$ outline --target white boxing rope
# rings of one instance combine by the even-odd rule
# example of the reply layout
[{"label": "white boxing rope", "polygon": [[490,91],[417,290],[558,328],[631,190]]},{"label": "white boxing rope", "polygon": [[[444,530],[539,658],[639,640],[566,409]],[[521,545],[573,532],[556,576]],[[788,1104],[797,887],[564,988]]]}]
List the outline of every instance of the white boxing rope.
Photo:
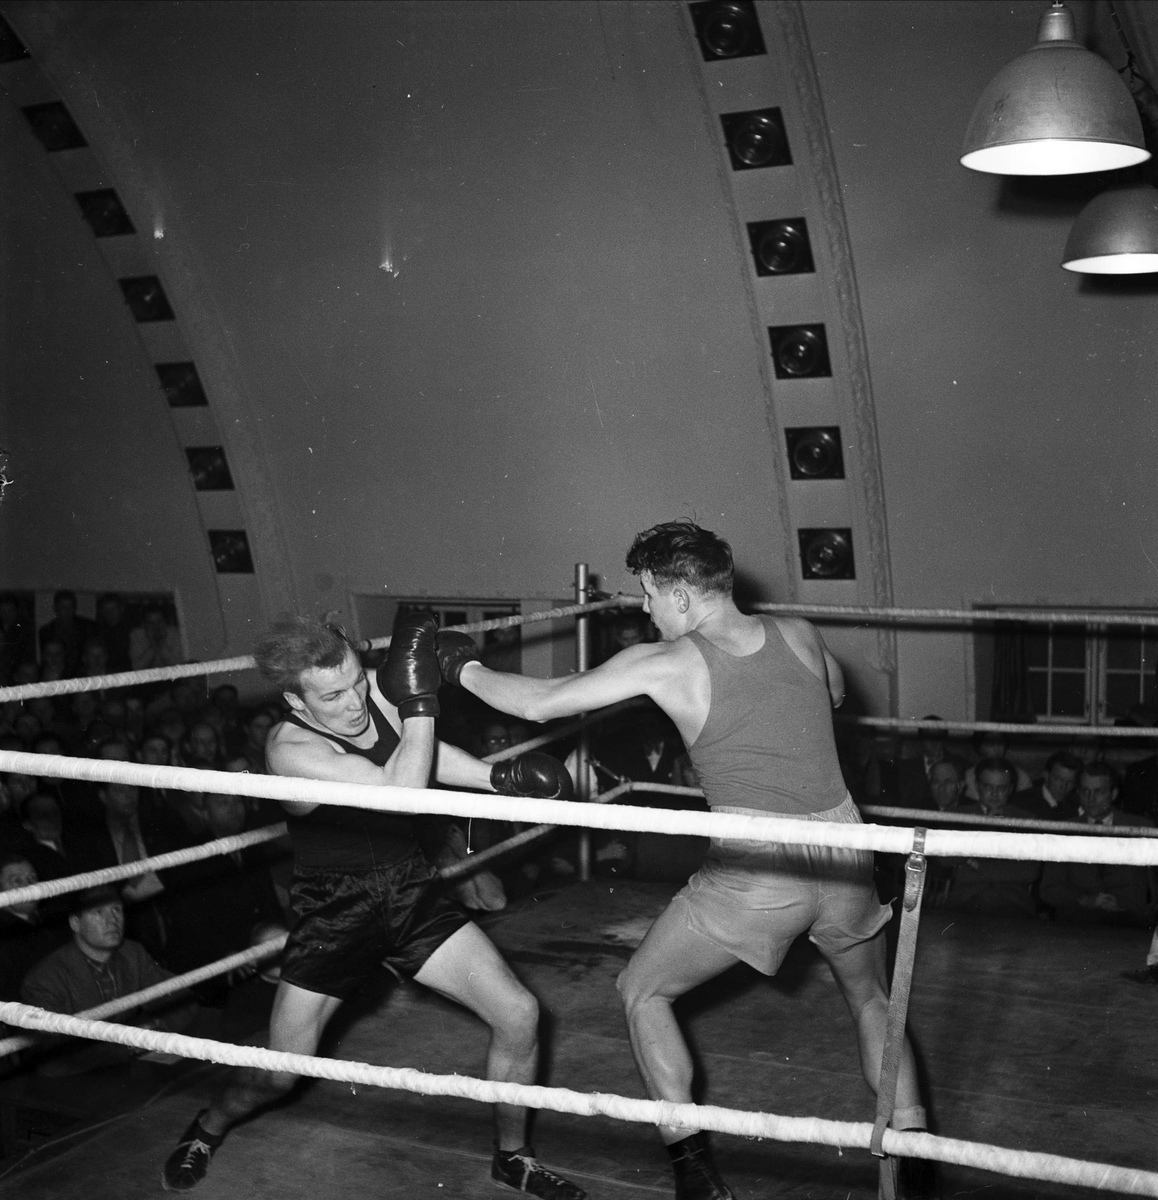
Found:
[{"label": "white boxing rope", "polygon": [[[288,934],[279,934],[273,938],[221,959],[136,992],[117,997],[98,1006],[78,1012],[75,1016],[92,1020],[101,1020],[153,1002],[211,979],[276,955],[282,951],[288,938]],[[28,1035],[0,1040],[0,1059],[36,1044],[37,1038]]]},{"label": "white boxing rope", "polygon": [[[611,804],[592,804],[443,790],[360,784],[182,768],[0,750],[0,771],[200,792],[205,791],[414,814],[440,813],[445,815],[602,829],[679,834],[880,851],[907,854],[913,851],[914,830],[872,825],[850,825],[801,819],[659,809]],[[928,830],[925,841],[925,855],[1158,866],[1158,840],[1125,838]]]},{"label": "white boxing rope", "polygon": [[989,722],[957,720],[929,720],[899,717],[875,717],[846,715],[837,713],[833,719],[842,724],[853,724],[869,728],[898,729],[919,733],[928,730],[951,732],[989,732],[1032,735],[1048,738],[1080,738],[1086,740],[1105,737],[1141,739],[1158,737],[1158,727],[1100,726],[1061,724],[1034,724],[1007,722]]},{"label": "white boxing rope", "polygon": [[973,624],[997,622],[1048,624],[1088,625],[1114,627],[1141,627],[1158,626],[1158,612],[1109,612],[1096,609],[1080,610],[1071,609],[1015,608],[972,609],[828,605],[758,602],[747,606],[751,611],[779,615],[798,615],[821,621],[828,619],[879,619],[899,622]]},{"label": "white boxing rope", "polygon": [[1107,825],[1081,823],[1070,821],[992,816],[981,813],[918,809],[890,806],[865,804],[858,806],[862,815],[901,820],[911,825],[923,826],[929,823],[951,823],[958,822],[1000,829],[1052,832],[1064,829],[1074,830],[1084,836],[1127,836],[1135,838],[1158,838],[1158,828],[1134,825]]},{"label": "white boxing rope", "polygon": [[268,826],[155,856],[0,892],[0,909],[34,900],[48,899],[93,887],[114,883],[148,873],[167,869],[237,851],[283,837],[287,831],[284,821]]},{"label": "white boxing rope", "polygon": [[[254,655],[243,655],[224,659],[92,676],[11,686],[0,688],[0,702],[70,694],[213,674],[230,673],[255,668]],[[465,632],[481,632],[566,618],[611,608],[640,606],[643,600],[638,597],[614,597],[609,599],[582,604],[562,606],[549,610],[445,627],[449,630]],[[386,648],[392,639],[386,636],[350,644],[359,650]]]},{"label": "white boxing rope", "polygon": [[[841,1122],[626,1097],[480,1079],[467,1076],[430,1074],[411,1068],[394,1068],[281,1052],[49,1013],[31,1006],[11,1002],[0,1004],[0,1021],[23,1028],[132,1046],[140,1049],[225,1064],[406,1091],[424,1095],[439,1095],[589,1116],[601,1115],[644,1124],[704,1129],[748,1137],[869,1149],[873,1128],[870,1123]],[[886,1128],[882,1147],[888,1155],[928,1158],[1028,1178],[1158,1197],[1158,1174],[1048,1154],[1020,1151]]]}]

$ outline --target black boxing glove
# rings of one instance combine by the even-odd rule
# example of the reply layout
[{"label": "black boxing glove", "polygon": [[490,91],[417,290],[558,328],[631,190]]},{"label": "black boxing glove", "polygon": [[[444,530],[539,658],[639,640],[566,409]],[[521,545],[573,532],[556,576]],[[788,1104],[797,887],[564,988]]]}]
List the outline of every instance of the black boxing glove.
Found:
[{"label": "black boxing glove", "polygon": [[542,752],[531,751],[523,753],[512,759],[495,763],[491,768],[490,783],[496,792],[503,795],[563,800],[568,801],[573,799],[573,788],[571,776],[562,762]]},{"label": "black boxing glove", "polygon": [[396,706],[403,721],[415,716],[436,717],[439,713],[437,694],[441,678],[436,651],[437,619],[431,612],[410,612],[402,614],[397,618],[386,660],[377,670],[377,681],[379,688],[388,701]]},{"label": "black boxing glove", "polygon": [[461,671],[468,662],[480,660],[479,648],[470,636],[458,631],[439,631],[436,641],[438,662],[443,680],[453,685],[459,685]]}]

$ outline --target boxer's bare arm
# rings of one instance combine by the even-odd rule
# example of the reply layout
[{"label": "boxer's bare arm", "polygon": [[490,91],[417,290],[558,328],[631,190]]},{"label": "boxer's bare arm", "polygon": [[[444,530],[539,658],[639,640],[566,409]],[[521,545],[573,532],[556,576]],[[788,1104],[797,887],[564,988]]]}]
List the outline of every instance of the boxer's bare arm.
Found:
[{"label": "boxer's bare arm", "polygon": [[593,670],[552,679],[540,679],[492,671],[476,661],[466,664],[459,679],[464,688],[499,710],[532,721],[544,721],[592,710],[638,696],[650,696],[675,722],[681,733],[694,739],[707,716],[710,694],[706,666],[698,650],[687,640],[642,644],[627,648]]},{"label": "boxer's bare arm", "polygon": [[[433,718],[414,718],[402,723],[399,745],[384,766],[379,767],[361,756],[342,752],[320,734],[285,722],[274,730],[267,744],[267,761],[272,774],[336,782],[423,788],[428,785],[433,761],[435,743]],[[283,801],[283,806],[294,815],[303,816],[316,807],[316,803],[301,801]]]},{"label": "boxer's bare arm", "polygon": [[460,748],[438,740],[436,744],[434,774],[437,781],[448,786],[478,790],[493,791],[490,782],[491,764],[481,761]]}]

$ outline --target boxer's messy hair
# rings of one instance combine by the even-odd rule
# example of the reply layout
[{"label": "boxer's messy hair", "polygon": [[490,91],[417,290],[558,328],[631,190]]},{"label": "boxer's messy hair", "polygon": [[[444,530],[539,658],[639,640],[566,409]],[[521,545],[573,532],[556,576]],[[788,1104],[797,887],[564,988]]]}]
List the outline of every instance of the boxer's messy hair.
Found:
[{"label": "boxer's messy hair", "polygon": [[259,672],[280,691],[302,696],[301,674],[313,668],[333,668],[341,665],[351,648],[341,631],[334,627],[300,616],[286,616],[275,621],[255,646],[254,655]]},{"label": "boxer's messy hair", "polygon": [[649,573],[658,585],[668,587],[680,583],[688,585],[703,593],[731,595],[734,578],[734,563],[731,547],[724,539],[687,519],[659,524],[637,535],[626,557],[627,569],[636,575]]}]

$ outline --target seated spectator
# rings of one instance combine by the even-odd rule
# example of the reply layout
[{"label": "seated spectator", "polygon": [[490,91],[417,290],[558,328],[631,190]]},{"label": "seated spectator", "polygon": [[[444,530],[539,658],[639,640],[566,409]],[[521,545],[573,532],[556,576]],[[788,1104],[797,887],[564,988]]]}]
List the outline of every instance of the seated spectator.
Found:
[{"label": "seated spectator", "polygon": [[186,735],[186,723],[180,711],[174,707],[168,707],[160,712],[152,724],[152,731],[160,734],[167,739],[172,749],[173,761],[172,765],[176,765],[178,757],[177,750]]},{"label": "seated spectator", "polygon": [[107,648],[100,636],[94,635],[87,638],[82,647],[79,666],[76,675],[84,677],[92,677],[105,675],[110,673],[109,657]]},{"label": "seated spectator", "polygon": [[[173,976],[155,962],[142,945],[125,938],[125,918],[120,898],[113,887],[104,886],[73,894],[70,941],[44,958],[26,976],[21,987],[22,1002],[59,1013],[75,1014],[158,984]],[[117,1023],[173,1032],[185,1030],[197,1016],[197,1006],[190,992],[184,989],[149,1004],[116,1015]],[[47,1074],[71,1074],[125,1060],[138,1052],[132,1048],[99,1043],[82,1043]]]},{"label": "seated spectator", "polygon": [[243,721],[244,741],[241,752],[247,759],[251,773],[266,773],[265,748],[270,730],[277,722],[266,709],[259,709],[250,713]]},{"label": "seated spectator", "polygon": [[207,722],[200,721],[191,726],[180,748],[180,760],[183,765],[205,769],[220,769],[222,758],[222,749],[216,730]]},{"label": "seated spectator", "polygon": [[960,810],[962,802],[965,784],[960,765],[955,759],[945,758],[932,765],[929,776],[929,787],[934,809],[943,812],[955,812]]},{"label": "seated spectator", "polygon": [[[683,743],[673,724],[656,709],[632,710],[606,728],[596,744],[596,756],[600,765],[615,777],[640,782],[667,784],[672,782],[676,761],[684,752]],[[650,792],[645,798],[641,793],[638,802],[655,807],[667,807],[672,798]]]},{"label": "seated spectator", "polygon": [[172,766],[172,747],[169,741],[163,734],[155,732],[143,738],[137,753],[138,761],[149,765],[164,766]]},{"label": "seated spectator", "polygon": [[[94,813],[78,840],[77,856],[81,870],[90,870],[143,859],[191,845],[191,839],[149,792],[132,785],[108,783],[98,786],[99,816]],[[171,872],[149,872],[133,879],[123,886],[121,894],[126,904],[129,931],[159,960],[164,961],[170,918],[167,885]]]},{"label": "seated spectator", "polygon": [[1013,803],[1037,819],[1065,821],[1074,819],[1077,812],[1076,786],[1081,763],[1067,752],[1059,752],[1054,754],[1045,762],[1045,775],[1029,789],[1015,793]]},{"label": "seated spectator", "polygon": [[[1151,872],[1146,868],[1119,864],[1045,863],[1040,892],[1042,901],[1051,907],[1059,920],[1073,923],[1148,926],[1153,923],[1155,911]],[[1079,824],[1154,826],[1149,817],[1137,814],[1124,814],[1113,805],[1118,793],[1113,769],[1103,763],[1092,762],[1082,769],[1078,785],[1079,808],[1072,820]]]},{"label": "seated spectator", "polygon": [[[274,888],[264,844],[192,863],[174,872],[174,887],[171,906],[174,926],[168,961],[180,973],[248,948],[254,926],[261,922],[283,923],[286,919]],[[210,841],[242,833],[247,825],[247,806],[241,796],[207,793],[196,798],[205,829],[202,841]],[[205,1003],[220,1004],[228,991],[224,977],[198,986],[198,993]]]},{"label": "seated spectator", "polygon": [[1158,822],[1158,754],[1153,753],[1129,765],[1125,772],[1118,804],[1123,812],[1142,815]]},{"label": "seated spectator", "polygon": [[[1034,889],[1042,873],[1042,863],[1014,860],[969,858],[957,861],[948,900],[950,906],[968,911],[1005,916],[1036,916],[1039,909]],[[975,768],[979,794],[978,802],[962,804],[960,812],[1017,818],[1028,815],[1009,801],[1014,793],[1017,770],[1007,759],[990,758],[979,761]]]},{"label": "seated spectator", "polygon": [[69,668],[66,644],[58,638],[50,638],[41,644],[39,680],[43,682],[55,681],[71,677],[72,673]]},{"label": "seated spectator", "polygon": [[178,665],[184,661],[178,629],[168,624],[164,607],[157,604],[150,604],[143,613],[141,626],[132,630],[130,634],[129,653],[132,669],[137,670]]},{"label": "seated spectator", "polygon": [[98,635],[107,649],[109,670],[114,673],[131,670],[130,645],[131,630],[124,605],[119,595],[109,592],[98,597],[96,605]]},{"label": "seated spectator", "polygon": [[[932,808],[933,797],[930,786],[930,775],[934,765],[951,758],[962,772],[965,767],[947,753],[948,734],[945,730],[935,727],[924,727],[921,731],[921,757],[900,758],[895,768],[896,802],[898,806],[919,809]],[[934,714],[930,714],[921,719],[925,721],[939,721],[944,719]]]},{"label": "seated spectator", "polygon": [[13,851],[26,852],[30,839],[20,823],[19,809],[22,803],[37,791],[38,780],[33,776],[10,772],[0,774],[0,853]]},{"label": "seated spectator", "polygon": [[1033,782],[1027,772],[1015,764],[1011,763],[1007,755],[1007,740],[1003,734],[984,731],[980,731],[973,736],[973,745],[978,761],[976,765],[968,767],[965,774],[965,795],[968,800],[976,802],[980,799],[977,770],[981,762],[990,759],[1000,759],[1011,764],[1016,773],[1015,793],[1030,790]]},{"label": "seated spectator", "polygon": [[0,686],[12,686],[16,681],[15,674],[18,667],[25,663],[35,662],[35,638],[32,625],[21,611],[21,606],[16,596],[10,593],[0,593]]},{"label": "seated spectator", "polygon": [[16,735],[21,741],[23,750],[30,751],[33,745],[43,732],[43,728],[40,722],[32,712],[22,709],[15,718],[13,725]]},{"label": "seated spectator", "polygon": [[76,866],[69,856],[64,843],[64,821],[62,807],[56,796],[44,791],[36,791],[20,803],[19,810],[22,825],[29,837],[28,855],[40,880],[59,879],[78,872]]},{"label": "seated spectator", "polygon": [[[45,921],[36,899],[0,909],[0,1001],[12,1001],[20,999],[20,983],[28,971],[39,961],[63,944],[68,938],[62,925]],[[0,854],[0,893],[36,884],[39,880],[36,871],[28,859],[17,853]]]},{"label": "seated spectator", "polygon": [[220,740],[223,754],[232,756],[240,751],[244,738],[241,728],[241,723],[237,688],[230,684],[222,684],[212,690],[209,704],[205,710],[202,719],[213,726]]},{"label": "seated spectator", "polygon": [[62,645],[64,675],[56,677],[73,677],[80,666],[82,648],[87,638],[95,635],[97,631],[95,622],[77,615],[77,599],[74,591],[61,589],[55,593],[53,599],[54,617],[39,629],[38,636],[41,653],[42,668],[45,664],[47,647],[52,642]]},{"label": "seated spectator", "polygon": [[488,723],[480,730],[479,741],[479,754],[483,757],[488,757],[510,747],[511,743],[508,727],[501,722],[493,721]]}]

